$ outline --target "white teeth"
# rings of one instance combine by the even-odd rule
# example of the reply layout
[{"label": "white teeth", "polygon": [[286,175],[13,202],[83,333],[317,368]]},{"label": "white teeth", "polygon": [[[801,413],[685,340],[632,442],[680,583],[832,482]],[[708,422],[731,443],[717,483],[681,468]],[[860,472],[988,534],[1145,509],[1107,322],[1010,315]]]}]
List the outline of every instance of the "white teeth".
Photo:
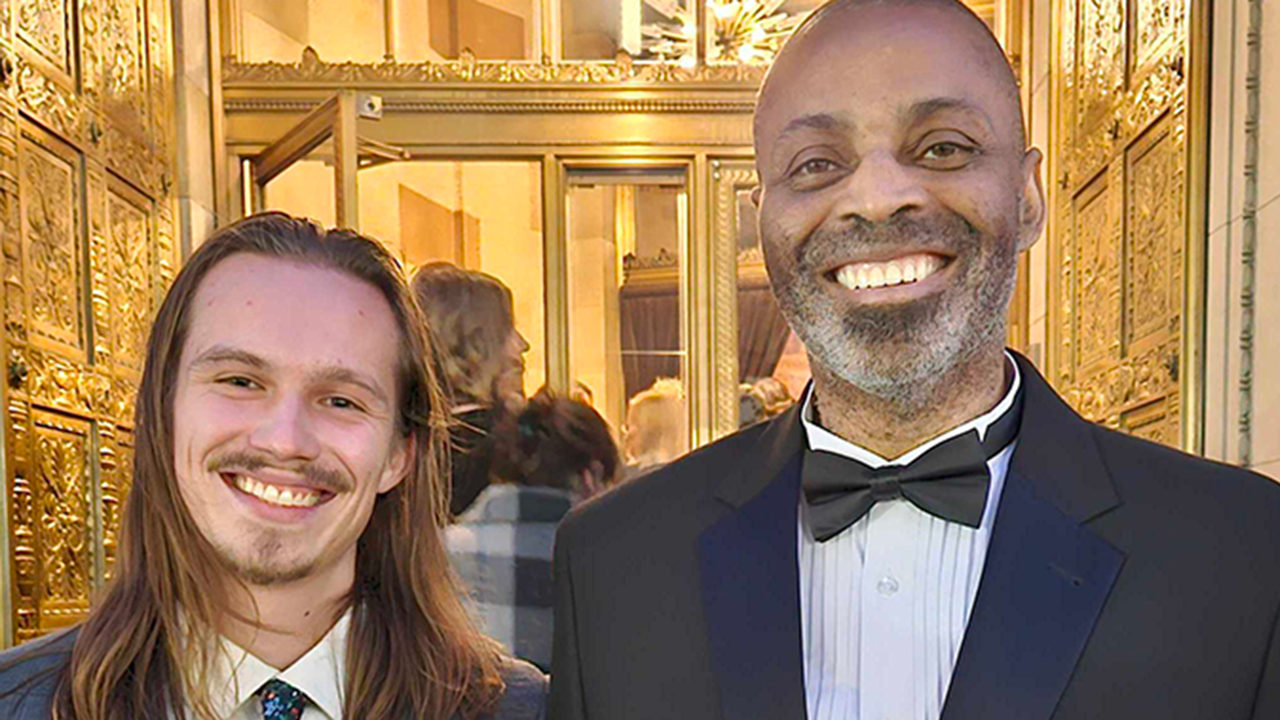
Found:
[{"label": "white teeth", "polygon": [[311,507],[319,503],[321,494],[301,489],[283,489],[257,482],[242,475],[236,475],[234,483],[237,488],[270,504],[287,507]]},{"label": "white teeth", "polygon": [[922,281],[944,267],[944,262],[940,257],[930,254],[920,254],[878,263],[854,263],[841,267],[836,273],[836,280],[847,288],[855,290],[891,286]]}]

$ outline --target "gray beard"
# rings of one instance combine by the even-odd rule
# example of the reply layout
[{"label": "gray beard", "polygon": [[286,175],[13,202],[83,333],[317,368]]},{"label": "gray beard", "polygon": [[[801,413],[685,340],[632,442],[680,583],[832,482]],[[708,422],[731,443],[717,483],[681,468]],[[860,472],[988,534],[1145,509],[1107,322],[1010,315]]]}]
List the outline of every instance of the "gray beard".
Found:
[{"label": "gray beard", "polygon": [[[955,215],[952,220],[939,223],[900,222],[883,230],[864,226],[837,238],[817,236],[800,247],[793,277],[774,286],[780,309],[814,361],[835,378],[904,409],[929,403],[938,385],[981,350],[1003,342],[1007,322],[1006,315],[1016,280],[1016,243],[1013,238],[983,238],[976,229]],[[833,305],[828,289],[821,287],[813,267],[823,267],[823,257],[835,248],[879,245],[883,242],[897,242],[906,234],[946,241],[932,246],[954,252],[959,277],[950,290],[900,306],[868,307],[845,313]]]}]

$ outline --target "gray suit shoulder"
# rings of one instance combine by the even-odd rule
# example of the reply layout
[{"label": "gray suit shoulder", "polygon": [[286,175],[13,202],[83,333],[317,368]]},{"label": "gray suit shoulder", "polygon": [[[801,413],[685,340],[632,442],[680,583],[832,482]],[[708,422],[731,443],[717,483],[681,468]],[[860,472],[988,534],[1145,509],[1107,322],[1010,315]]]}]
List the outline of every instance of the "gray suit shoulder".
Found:
[{"label": "gray suit shoulder", "polygon": [[506,659],[503,663],[501,670],[506,689],[491,720],[545,720],[548,677],[533,665],[524,661],[515,659]]},{"label": "gray suit shoulder", "polygon": [[0,718],[7,720],[46,720],[51,717],[52,697],[62,668],[69,662],[77,631],[72,629],[41,638],[0,653]]}]

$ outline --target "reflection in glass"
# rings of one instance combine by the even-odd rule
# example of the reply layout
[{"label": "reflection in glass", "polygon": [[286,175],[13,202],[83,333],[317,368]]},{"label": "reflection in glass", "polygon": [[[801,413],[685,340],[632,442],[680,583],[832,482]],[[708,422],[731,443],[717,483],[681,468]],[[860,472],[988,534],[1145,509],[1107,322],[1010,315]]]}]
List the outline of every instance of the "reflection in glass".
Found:
[{"label": "reflection in glass", "polygon": [[532,346],[525,357],[524,389],[530,394],[545,384],[545,318],[542,231],[541,164],[527,161],[412,161],[390,162],[359,171],[360,230],[382,241],[402,258],[410,270],[430,262],[443,261],[494,276],[512,289],[516,329]]},{"label": "reflection in glass", "polygon": [[304,158],[295,162],[265,185],[262,191],[262,206],[264,210],[280,210],[297,216],[311,218],[328,228],[336,224],[336,204],[335,197],[336,179],[334,167],[333,141],[329,138]]},{"label": "reflection in glass", "polygon": [[244,62],[299,62],[304,48],[310,46],[323,61],[373,63],[391,59],[401,62],[437,61],[460,58],[466,48],[478,59],[512,60],[533,59],[539,44],[538,4],[532,0],[393,0],[389,3],[364,0],[307,0],[283,3],[276,0],[239,0],[240,43]]},{"label": "reflection in glass", "polygon": [[567,202],[571,378],[614,428],[620,428],[623,450],[632,474],[673,459],[689,449],[685,379],[686,352],[681,318],[683,258],[688,221],[688,198],[684,169],[638,170],[574,170],[570,172]]},{"label": "reflection in glass", "polygon": [[325,61],[338,62],[347,61],[369,63],[382,61],[387,51],[384,20],[384,3],[364,0],[305,0],[290,2],[275,0],[239,0],[239,44],[245,62],[299,62],[304,48],[311,46]]}]

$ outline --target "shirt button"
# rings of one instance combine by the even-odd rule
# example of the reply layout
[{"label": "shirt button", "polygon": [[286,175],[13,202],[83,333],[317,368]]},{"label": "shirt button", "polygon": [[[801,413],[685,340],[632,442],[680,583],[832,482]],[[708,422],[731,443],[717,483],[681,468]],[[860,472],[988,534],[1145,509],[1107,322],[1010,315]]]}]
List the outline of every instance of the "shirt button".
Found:
[{"label": "shirt button", "polygon": [[884,596],[893,596],[899,589],[899,584],[897,580],[891,576],[884,576],[879,582],[877,586],[878,592]]}]

